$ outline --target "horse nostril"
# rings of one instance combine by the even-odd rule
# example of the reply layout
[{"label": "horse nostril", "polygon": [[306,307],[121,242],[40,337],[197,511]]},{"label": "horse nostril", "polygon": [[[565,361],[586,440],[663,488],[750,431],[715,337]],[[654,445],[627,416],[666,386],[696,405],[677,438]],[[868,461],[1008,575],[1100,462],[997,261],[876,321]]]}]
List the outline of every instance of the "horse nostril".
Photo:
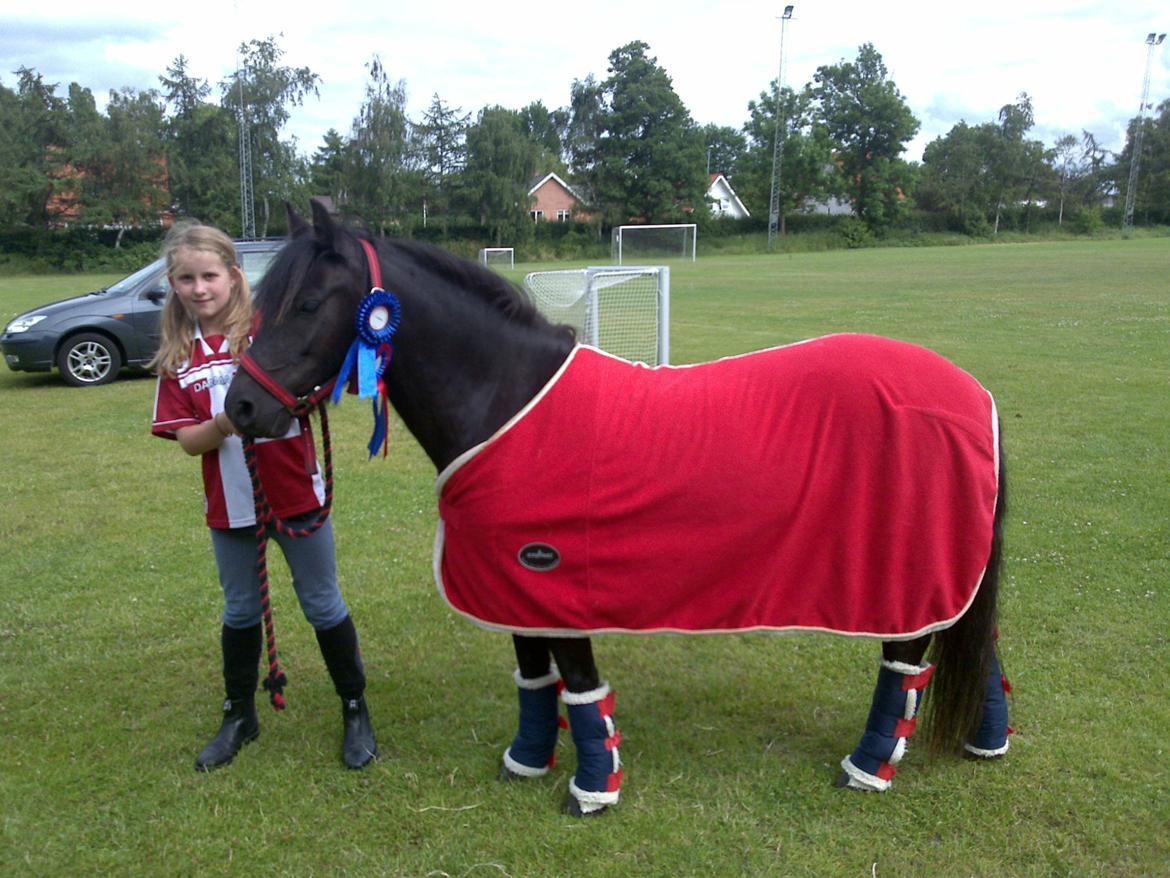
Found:
[{"label": "horse nostril", "polygon": [[242,399],[236,401],[233,407],[230,416],[232,421],[237,425],[242,426],[251,424],[254,416],[254,406],[250,401]]}]

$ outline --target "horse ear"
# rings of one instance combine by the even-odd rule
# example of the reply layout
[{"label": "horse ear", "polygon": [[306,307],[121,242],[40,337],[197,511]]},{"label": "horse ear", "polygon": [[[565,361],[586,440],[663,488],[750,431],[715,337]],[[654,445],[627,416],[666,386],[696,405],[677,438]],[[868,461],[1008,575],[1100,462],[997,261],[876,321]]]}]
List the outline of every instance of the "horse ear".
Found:
[{"label": "horse ear", "polygon": [[313,220],[313,227],[319,242],[332,248],[335,236],[336,227],[328,207],[321,199],[314,198],[310,200]]},{"label": "horse ear", "polygon": [[312,230],[310,224],[296,211],[291,202],[286,202],[286,208],[289,226],[290,238]]}]

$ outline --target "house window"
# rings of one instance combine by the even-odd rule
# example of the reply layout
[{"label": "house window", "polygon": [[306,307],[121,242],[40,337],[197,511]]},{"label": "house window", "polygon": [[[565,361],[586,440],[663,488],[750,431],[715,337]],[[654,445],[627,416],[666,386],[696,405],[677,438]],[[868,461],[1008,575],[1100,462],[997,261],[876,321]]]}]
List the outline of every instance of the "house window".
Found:
[{"label": "house window", "polygon": [[557,212],[557,222],[569,222],[571,215],[571,211],[568,209],[559,209]]},{"label": "house window", "polygon": [[537,209],[530,211],[530,215],[534,221],[534,222],[538,222],[544,218],[544,210]]}]

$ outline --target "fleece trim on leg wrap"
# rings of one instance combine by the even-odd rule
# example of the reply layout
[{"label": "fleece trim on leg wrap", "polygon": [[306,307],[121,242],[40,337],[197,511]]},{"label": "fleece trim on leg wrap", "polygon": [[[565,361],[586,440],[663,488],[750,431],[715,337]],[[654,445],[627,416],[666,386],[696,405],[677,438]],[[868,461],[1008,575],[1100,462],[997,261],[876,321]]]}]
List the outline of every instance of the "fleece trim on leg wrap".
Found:
[{"label": "fleece trim on leg wrap", "polygon": [[617,803],[623,774],[619,752],[621,737],[613,717],[615,694],[606,683],[597,689],[582,693],[564,691],[561,696],[566,706],[569,717],[569,725],[577,752],[578,765],[576,774],[569,780],[569,792],[580,804],[583,813],[589,813]]},{"label": "fleece trim on leg wrap", "polygon": [[1002,672],[998,657],[994,657],[988,677],[982,721],[973,741],[965,743],[965,749],[973,755],[984,758],[994,758],[1005,754],[1009,748],[1009,735],[1013,732],[1008,723],[1008,708],[1006,695],[1010,692],[1010,686]]},{"label": "fleece trim on leg wrap", "polygon": [[857,748],[842,760],[841,766],[848,777],[848,787],[882,792],[888,789],[896,772],[895,767],[905,754],[907,742],[916,729],[916,718],[921,702],[921,696],[934,671],[934,666],[927,664],[919,666],[882,660],[865,730]]},{"label": "fleece trim on leg wrap", "polygon": [[559,715],[558,693],[563,684],[555,666],[543,677],[527,679],[522,677],[518,668],[513,674],[518,688],[519,710],[518,731],[512,743],[506,750],[503,757],[504,766],[512,773],[524,777],[541,777],[555,764],[555,748],[562,721]]}]

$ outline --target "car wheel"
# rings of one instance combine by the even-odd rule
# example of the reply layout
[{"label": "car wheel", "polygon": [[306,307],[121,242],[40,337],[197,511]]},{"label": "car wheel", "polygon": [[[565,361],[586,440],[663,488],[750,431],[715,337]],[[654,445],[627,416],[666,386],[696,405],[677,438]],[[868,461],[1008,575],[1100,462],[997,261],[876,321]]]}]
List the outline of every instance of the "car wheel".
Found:
[{"label": "car wheel", "polygon": [[64,382],[75,387],[100,385],[114,381],[117,377],[122,364],[122,357],[116,345],[106,336],[94,333],[83,333],[67,340],[58,353],[57,362]]}]

